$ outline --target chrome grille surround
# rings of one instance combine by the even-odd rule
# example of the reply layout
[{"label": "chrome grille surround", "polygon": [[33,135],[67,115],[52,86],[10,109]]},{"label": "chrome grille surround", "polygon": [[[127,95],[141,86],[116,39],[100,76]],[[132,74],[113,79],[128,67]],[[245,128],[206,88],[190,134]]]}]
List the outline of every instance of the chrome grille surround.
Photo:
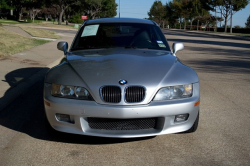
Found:
[{"label": "chrome grille surround", "polygon": [[103,101],[109,103],[120,103],[121,101],[121,90],[119,86],[104,86],[100,88],[100,95]]},{"label": "chrome grille surround", "polygon": [[141,130],[152,129],[156,129],[157,119],[158,118],[151,118],[133,119],[118,119],[102,118],[98,118],[90,117],[86,119],[91,129],[106,130]]},{"label": "chrome grille surround", "polygon": [[130,103],[137,103],[141,102],[145,99],[146,93],[146,88],[145,88],[142,86],[128,86],[127,88],[126,86],[125,93],[125,102]]}]

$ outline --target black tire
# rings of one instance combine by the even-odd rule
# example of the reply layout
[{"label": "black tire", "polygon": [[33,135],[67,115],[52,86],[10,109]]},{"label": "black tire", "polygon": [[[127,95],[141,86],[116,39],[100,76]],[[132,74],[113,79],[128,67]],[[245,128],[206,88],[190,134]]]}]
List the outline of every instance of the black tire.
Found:
[{"label": "black tire", "polygon": [[197,116],[197,117],[193,125],[189,130],[182,132],[183,133],[192,133],[196,131],[198,127],[199,121],[199,112]]}]

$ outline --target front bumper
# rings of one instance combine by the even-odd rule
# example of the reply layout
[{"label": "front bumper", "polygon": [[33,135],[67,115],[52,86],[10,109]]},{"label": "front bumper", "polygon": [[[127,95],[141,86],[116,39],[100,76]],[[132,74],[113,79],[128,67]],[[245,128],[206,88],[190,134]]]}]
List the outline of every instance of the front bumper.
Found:
[{"label": "front bumper", "polygon": [[[106,105],[97,104],[96,102],[61,98],[51,96],[50,91],[50,87],[44,87],[44,94],[45,106],[45,110],[47,118],[50,124],[54,129],[62,132],[86,135],[105,137],[115,137],[119,138],[140,137],[152,136],[165,134],[182,132],[190,129],[193,125],[198,115],[199,110],[199,106],[194,106],[199,100],[199,94],[195,95],[190,98],[168,101],[155,101],[145,105],[124,106]],[[94,129],[90,128],[87,119],[88,117],[103,118],[127,119],[140,118],[157,118],[156,128],[152,129],[140,130],[102,130]],[[72,123],[58,121],[55,115],[57,113],[70,115],[70,119],[72,120]],[[174,121],[176,115],[180,114],[189,114],[187,121],[178,123]]]}]

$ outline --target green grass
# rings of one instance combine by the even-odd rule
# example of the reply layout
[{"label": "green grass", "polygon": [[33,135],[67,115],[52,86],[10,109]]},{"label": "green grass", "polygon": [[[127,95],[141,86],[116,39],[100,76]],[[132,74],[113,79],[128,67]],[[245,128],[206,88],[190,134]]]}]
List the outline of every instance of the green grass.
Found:
[{"label": "green grass", "polygon": [[20,24],[20,22],[12,20],[0,19],[0,23],[5,24]]},{"label": "green grass", "polygon": [[40,40],[34,39],[25,37],[9,31],[3,27],[1,25],[0,27],[0,57],[6,57],[14,54],[34,47],[40,45],[41,45],[46,43],[50,41]]},{"label": "green grass", "polygon": [[8,20],[4,19],[0,19],[0,24],[7,25],[12,24],[12,25],[16,24],[16,26],[35,26],[52,27],[58,28],[69,29],[74,29],[74,25],[67,25],[64,23],[61,24],[63,25],[58,25],[58,22],[49,21],[39,20],[34,20],[34,24],[31,20],[26,20],[29,22],[22,21],[18,22],[20,21]]},{"label": "green grass", "polygon": [[222,34],[226,35],[239,36],[243,36],[247,37],[250,36],[250,34],[240,33],[231,33],[233,34],[229,33],[219,32],[206,31],[204,32],[209,33]]},{"label": "green grass", "polygon": [[32,36],[34,37],[47,38],[58,39],[61,37],[57,35],[56,34],[56,33],[52,31],[35,28],[27,27],[22,26],[21,28]]},{"label": "green grass", "polygon": [[238,33],[233,33],[232,35],[240,36],[249,37],[250,37],[250,34],[246,34]]}]

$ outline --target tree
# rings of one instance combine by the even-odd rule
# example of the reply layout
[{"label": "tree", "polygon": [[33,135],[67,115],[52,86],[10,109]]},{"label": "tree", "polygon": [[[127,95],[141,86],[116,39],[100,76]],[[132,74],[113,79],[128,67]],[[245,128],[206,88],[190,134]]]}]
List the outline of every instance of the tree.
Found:
[{"label": "tree", "polygon": [[99,14],[102,10],[102,1],[104,0],[86,0],[82,2],[84,10],[85,13],[89,15],[90,19],[94,19],[99,16]]},{"label": "tree", "polygon": [[59,19],[58,23],[60,26],[62,22],[62,18],[66,9],[72,5],[80,3],[79,2],[79,0],[52,0],[48,2],[50,3],[48,4],[50,4],[55,7],[58,6],[59,8]]},{"label": "tree", "polygon": [[17,21],[21,20],[23,6],[24,8],[26,4],[29,0],[6,0],[6,2],[10,7],[10,8],[14,9],[14,11],[16,18]]},{"label": "tree", "polygon": [[180,30],[181,28],[181,21],[183,16],[182,13],[183,11],[182,6],[183,8],[181,1],[182,0],[173,0],[173,5],[172,5],[174,12],[175,14],[176,12],[177,17],[178,15],[180,26]]},{"label": "tree", "polygon": [[7,4],[5,0],[0,0],[0,19],[2,17],[1,14],[3,11],[6,11],[6,9],[10,9],[10,8]]},{"label": "tree", "polygon": [[166,13],[165,18],[170,26],[171,27],[175,27],[176,29],[176,23],[177,25],[178,21],[179,16],[177,12],[176,14],[173,7],[173,3],[170,1],[171,2],[167,2],[166,5]]},{"label": "tree", "polygon": [[51,15],[55,17],[57,14],[57,9],[53,7],[49,7],[43,6],[40,12],[44,17],[47,22],[48,20]]},{"label": "tree", "polygon": [[5,0],[0,0],[0,12],[2,8],[3,9],[8,9],[9,7],[6,2]]},{"label": "tree", "polygon": [[250,28],[250,14],[248,18],[247,17],[247,22],[245,23],[246,27],[246,28]]},{"label": "tree", "polygon": [[29,10],[33,10],[29,12],[31,13],[29,14],[32,14],[32,18],[34,18],[36,15],[39,7],[40,9],[41,7],[44,2],[44,0],[5,0],[6,2],[10,7],[10,8],[14,9],[15,14],[16,16],[16,20],[21,20],[22,12],[23,8],[25,8]]},{"label": "tree", "polygon": [[99,17],[104,18],[109,17],[113,17],[117,15],[117,14],[116,10],[118,5],[115,3],[115,0],[103,0],[102,3],[102,8],[100,14],[99,12]]},{"label": "tree", "polygon": [[213,9],[212,5],[210,1],[211,0],[192,0],[194,1],[190,1],[190,15],[189,17],[191,25],[190,30],[193,24],[194,19],[205,16],[208,16],[209,15],[209,11]]},{"label": "tree", "polygon": [[165,7],[162,3],[161,1],[155,1],[151,7],[149,13],[148,11],[149,19],[151,19],[157,22],[161,25],[164,18],[166,11],[165,13],[166,8]]},{"label": "tree", "polygon": [[26,6],[26,10],[29,10],[29,14],[32,21],[34,22],[34,20],[37,15],[41,10],[42,6],[44,5],[44,1],[40,0],[29,0],[31,1],[27,1],[25,5]]},{"label": "tree", "polygon": [[232,32],[232,18],[234,14],[247,6],[249,2],[249,0],[215,0],[213,1],[214,5],[219,7],[220,12],[224,18],[225,24],[225,31],[223,32],[227,32],[227,24],[229,19],[231,19],[230,32]]}]

